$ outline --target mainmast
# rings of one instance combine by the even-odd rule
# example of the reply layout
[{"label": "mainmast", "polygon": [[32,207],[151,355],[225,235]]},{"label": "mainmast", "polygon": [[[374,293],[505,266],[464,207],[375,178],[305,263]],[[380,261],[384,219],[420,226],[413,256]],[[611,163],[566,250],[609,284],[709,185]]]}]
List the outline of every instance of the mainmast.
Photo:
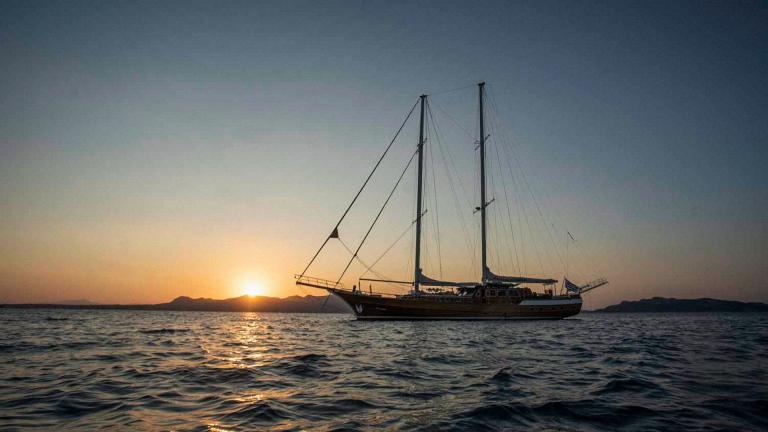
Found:
[{"label": "mainmast", "polygon": [[427,95],[420,95],[420,114],[419,139],[417,148],[418,158],[418,166],[416,224],[415,260],[414,272],[414,289],[417,294],[420,288],[421,268],[420,269],[421,239],[422,200],[423,178],[423,156],[424,134],[425,106]]},{"label": "mainmast", "polygon": [[485,210],[487,205],[486,198],[485,160],[485,144],[484,117],[483,96],[485,82],[478,83],[479,91],[479,131],[480,137],[479,141],[480,159],[480,200],[481,200],[479,209],[481,214],[481,266],[482,271],[481,276],[481,283],[485,282],[488,270],[487,263],[487,253],[486,249],[487,245],[486,230],[486,214]]}]

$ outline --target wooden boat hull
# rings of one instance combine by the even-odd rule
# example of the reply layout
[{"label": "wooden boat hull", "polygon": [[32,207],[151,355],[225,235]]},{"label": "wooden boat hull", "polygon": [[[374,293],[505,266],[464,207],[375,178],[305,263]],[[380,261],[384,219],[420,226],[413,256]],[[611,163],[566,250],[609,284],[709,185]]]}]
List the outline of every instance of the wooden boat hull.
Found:
[{"label": "wooden boat hull", "polygon": [[560,319],[579,314],[583,303],[579,296],[565,297],[558,297],[547,299],[526,299],[518,303],[507,301],[491,301],[483,302],[480,298],[475,301],[448,301],[431,298],[396,297],[386,297],[337,289],[327,289],[331,293],[337,295],[349,305],[355,314],[357,319],[366,320],[465,320]]}]

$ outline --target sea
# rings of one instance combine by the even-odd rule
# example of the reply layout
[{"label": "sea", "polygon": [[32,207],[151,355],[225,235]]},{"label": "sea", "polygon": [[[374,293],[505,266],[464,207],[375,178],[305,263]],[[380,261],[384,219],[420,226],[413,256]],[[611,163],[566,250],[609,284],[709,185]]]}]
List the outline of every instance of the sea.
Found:
[{"label": "sea", "polygon": [[768,430],[768,314],[702,313],[658,314],[616,314],[586,313],[562,321],[430,321],[364,322],[342,314],[229,313],[38,309],[0,309],[0,430],[295,431],[411,430],[416,431],[532,431]]}]

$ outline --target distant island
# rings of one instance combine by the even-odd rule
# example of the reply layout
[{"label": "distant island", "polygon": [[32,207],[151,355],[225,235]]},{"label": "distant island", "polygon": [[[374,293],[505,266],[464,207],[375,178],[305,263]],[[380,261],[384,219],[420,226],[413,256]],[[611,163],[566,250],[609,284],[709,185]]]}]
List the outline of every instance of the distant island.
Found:
[{"label": "distant island", "polygon": [[691,299],[681,299],[657,297],[635,301],[624,301],[619,304],[592,311],[600,313],[622,313],[645,312],[768,312],[768,304],[763,303],[732,301],[707,298]]},{"label": "distant island", "polygon": [[63,305],[81,306],[88,305],[97,305],[100,303],[96,303],[86,299],[76,299],[72,300],[64,300],[56,302],[54,304]]},{"label": "distant island", "polygon": [[351,311],[345,303],[336,297],[306,295],[281,298],[262,296],[244,296],[221,300],[206,298],[192,298],[184,296],[178,297],[169,303],[137,305],[98,304],[82,300],[71,302],[43,304],[0,304],[0,308],[43,308],[66,309],[88,309],[99,310],[107,309],[130,310],[192,311],[252,312],[316,313],[347,313]]}]

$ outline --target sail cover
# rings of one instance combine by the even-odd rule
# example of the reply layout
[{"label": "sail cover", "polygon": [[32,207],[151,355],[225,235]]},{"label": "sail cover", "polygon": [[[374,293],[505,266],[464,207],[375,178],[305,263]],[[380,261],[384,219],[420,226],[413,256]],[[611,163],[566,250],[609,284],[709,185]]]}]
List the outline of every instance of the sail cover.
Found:
[{"label": "sail cover", "polygon": [[442,286],[461,287],[474,286],[479,285],[475,282],[462,282],[442,281],[430,278],[424,275],[420,269],[419,274],[419,283],[423,285],[432,286]]},{"label": "sail cover", "polygon": [[503,276],[492,273],[491,270],[486,267],[483,273],[484,273],[483,277],[484,281],[489,282],[512,283],[516,284],[523,283],[528,283],[551,284],[557,283],[557,280],[553,279],[546,279],[523,277]]}]

